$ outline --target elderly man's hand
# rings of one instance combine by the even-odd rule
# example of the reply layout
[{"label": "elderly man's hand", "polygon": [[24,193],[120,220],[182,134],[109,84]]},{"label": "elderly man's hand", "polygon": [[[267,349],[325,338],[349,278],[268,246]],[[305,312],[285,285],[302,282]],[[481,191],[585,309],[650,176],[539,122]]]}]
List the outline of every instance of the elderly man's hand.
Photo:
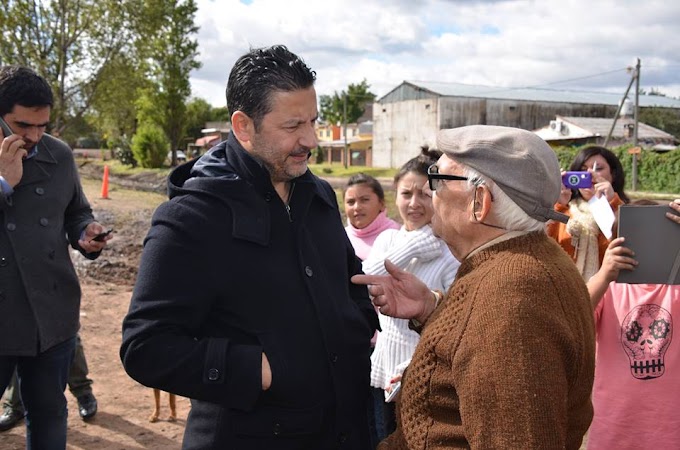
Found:
[{"label": "elderly man's hand", "polygon": [[676,211],[677,211],[677,214],[672,213],[670,212],[666,213],[666,217],[675,222],[679,224],[680,224],[680,198],[679,198],[670,203],[669,206],[670,207]]},{"label": "elderly man's hand", "polygon": [[356,275],[351,278],[352,283],[368,285],[368,290],[373,299],[373,303],[383,314],[394,317],[408,319],[415,319],[422,323],[424,323],[436,307],[436,301],[432,292],[428,287],[413,274],[402,270],[388,260],[385,260],[385,268],[389,275]]}]

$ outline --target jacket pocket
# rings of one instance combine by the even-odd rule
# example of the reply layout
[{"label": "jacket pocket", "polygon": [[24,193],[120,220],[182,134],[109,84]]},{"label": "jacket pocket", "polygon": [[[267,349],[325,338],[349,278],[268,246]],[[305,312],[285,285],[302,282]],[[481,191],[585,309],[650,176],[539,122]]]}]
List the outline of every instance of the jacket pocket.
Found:
[{"label": "jacket pocket", "polygon": [[290,437],[319,434],[322,430],[323,418],[323,410],[320,405],[301,409],[295,409],[264,405],[249,413],[239,412],[234,412],[232,417],[233,431],[234,436],[249,437]]}]

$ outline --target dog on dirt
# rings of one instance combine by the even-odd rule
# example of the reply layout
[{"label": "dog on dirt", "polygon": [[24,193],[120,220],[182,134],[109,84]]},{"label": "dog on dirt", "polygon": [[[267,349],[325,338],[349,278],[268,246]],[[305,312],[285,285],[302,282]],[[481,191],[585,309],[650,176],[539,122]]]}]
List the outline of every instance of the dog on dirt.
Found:
[{"label": "dog on dirt", "polygon": [[[149,417],[149,421],[153,423],[158,421],[160,412],[160,402],[161,392],[158,388],[153,388],[154,402],[155,400],[153,414]],[[167,421],[173,422],[177,419],[176,406],[176,395],[172,393],[168,393],[169,399],[170,414]]]}]

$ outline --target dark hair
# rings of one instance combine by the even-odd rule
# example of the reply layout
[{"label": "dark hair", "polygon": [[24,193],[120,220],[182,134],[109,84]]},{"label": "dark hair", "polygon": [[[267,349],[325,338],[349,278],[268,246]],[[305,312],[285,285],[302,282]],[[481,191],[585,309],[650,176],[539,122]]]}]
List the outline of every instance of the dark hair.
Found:
[{"label": "dark hair", "polygon": [[350,177],[347,183],[343,192],[343,199],[346,192],[349,187],[354,185],[365,184],[376,194],[380,201],[384,202],[385,198],[384,191],[379,181],[373,177],[369,175],[363,173],[359,173]]},{"label": "dark hair", "polygon": [[226,90],[227,109],[230,115],[237,111],[242,111],[252,119],[257,131],[263,117],[271,110],[271,97],[273,92],[278,91],[288,92],[305,89],[313,86],[317,74],[309,68],[300,57],[291,52],[284,45],[276,45],[272,47],[252,49],[237,60],[230,73]]},{"label": "dark hair", "polygon": [[[586,161],[593,156],[600,155],[606,160],[609,166],[612,177],[612,187],[619,197],[625,203],[629,203],[631,199],[624,193],[625,179],[625,174],[621,163],[616,155],[605,147],[597,146],[588,146],[581,149],[576,156],[569,169],[571,171],[581,171]],[[572,191],[571,199],[581,198],[581,195],[578,189]]]},{"label": "dark hair", "polygon": [[51,89],[46,80],[31,70],[27,68],[19,66],[4,66],[0,68],[0,116],[4,116],[12,111],[15,105],[27,107],[32,107],[53,106],[53,97]]},{"label": "dark hair", "polygon": [[432,165],[436,163],[443,153],[440,151],[435,149],[431,149],[426,145],[421,146],[421,151],[419,155],[409,160],[402,166],[394,177],[394,184],[397,185],[402,177],[403,177],[408,173],[413,172],[422,175],[427,176],[428,168]]}]

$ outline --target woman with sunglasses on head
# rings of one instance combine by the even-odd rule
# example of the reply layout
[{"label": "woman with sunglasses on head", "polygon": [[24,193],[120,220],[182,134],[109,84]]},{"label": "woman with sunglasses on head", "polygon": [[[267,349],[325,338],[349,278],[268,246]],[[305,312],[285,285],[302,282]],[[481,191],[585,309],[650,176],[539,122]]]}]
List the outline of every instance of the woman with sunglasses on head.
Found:
[{"label": "woman with sunglasses on head", "polygon": [[[427,186],[427,169],[439,159],[441,152],[423,147],[420,155],[406,162],[395,176],[396,197],[395,202],[403,222],[401,229],[385,231],[378,236],[368,257],[362,266],[365,274],[387,274],[384,264],[385,260],[389,260],[397,266],[414,274],[431,289],[437,291],[446,291],[454,279],[459,263],[452,255],[446,244],[434,235],[430,226],[430,222],[434,213],[431,193]],[[419,335],[408,327],[408,320],[394,318],[379,314],[381,328],[371,360],[371,387],[384,390],[399,378],[408,365],[419,340]],[[383,415],[385,422],[385,433],[390,434],[396,427],[396,420],[394,402],[383,403]],[[387,435],[382,435],[378,438],[383,439]]]},{"label": "woman with sunglasses on head", "polygon": [[[621,163],[615,154],[606,148],[598,146],[586,146],[576,156],[569,169],[571,171],[589,171],[592,175],[592,188],[571,189],[563,185],[561,195],[554,208],[559,212],[569,215],[571,220],[566,224],[552,220],[547,226],[547,234],[555,239],[566,252],[572,257],[584,279],[587,280],[599,269],[609,242],[605,235],[601,232],[590,210],[588,201],[595,196],[605,196],[615,214],[619,206],[630,201],[624,191],[625,175]],[[615,238],[616,232],[614,228],[613,233]]]}]

